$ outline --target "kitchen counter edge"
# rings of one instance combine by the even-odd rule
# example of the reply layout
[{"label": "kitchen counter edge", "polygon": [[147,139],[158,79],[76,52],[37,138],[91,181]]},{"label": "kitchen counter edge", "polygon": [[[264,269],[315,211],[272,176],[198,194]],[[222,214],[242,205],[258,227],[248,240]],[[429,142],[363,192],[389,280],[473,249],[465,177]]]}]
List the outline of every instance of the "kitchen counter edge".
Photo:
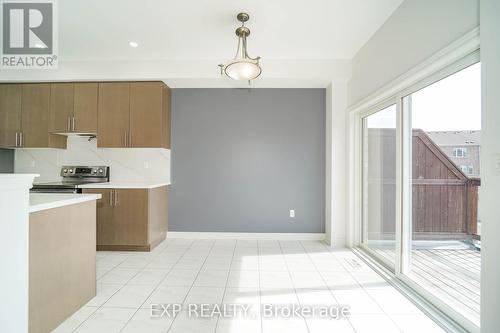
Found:
[{"label": "kitchen counter edge", "polygon": [[48,193],[30,193],[29,213],[61,207],[100,199],[102,196],[99,194],[70,194]]}]

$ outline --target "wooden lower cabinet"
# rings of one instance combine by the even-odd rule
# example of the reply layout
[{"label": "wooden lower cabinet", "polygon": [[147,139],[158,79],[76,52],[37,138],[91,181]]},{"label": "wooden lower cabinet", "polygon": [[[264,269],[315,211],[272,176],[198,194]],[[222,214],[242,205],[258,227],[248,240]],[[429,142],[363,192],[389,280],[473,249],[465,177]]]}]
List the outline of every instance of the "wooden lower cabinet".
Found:
[{"label": "wooden lower cabinet", "polygon": [[167,211],[168,203],[167,186],[163,186],[151,189],[84,189],[82,193],[97,193],[103,196],[97,203],[97,250],[103,250],[136,251],[149,251],[166,238],[168,222]]}]

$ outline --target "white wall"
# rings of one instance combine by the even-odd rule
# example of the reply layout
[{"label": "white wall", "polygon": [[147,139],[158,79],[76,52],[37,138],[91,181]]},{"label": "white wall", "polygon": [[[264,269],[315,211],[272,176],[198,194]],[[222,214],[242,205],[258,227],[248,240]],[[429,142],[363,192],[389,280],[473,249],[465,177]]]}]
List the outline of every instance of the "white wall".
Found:
[{"label": "white wall", "polygon": [[90,143],[86,137],[68,137],[67,150],[59,149],[16,149],[14,161],[15,173],[37,173],[41,175],[34,182],[44,182],[60,180],[60,168],[64,165],[110,165],[110,180],[114,182],[125,182],[158,181],[170,183],[170,150],[153,148],[143,149],[98,149],[94,138]]},{"label": "white wall", "polygon": [[326,161],[325,189],[326,191],[325,198],[326,202],[325,207],[325,239],[332,247],[344,247],[346,243],[347,209],[347,176],[348,153],[347,146],[348,130],[347,107],[347,82],[335,82],[326,87],[326,131],[325,135],[326,143],[325,147],[326,151],[325,157]]},{"label": "white wall", "polygon": [[1,271],[0,278],[0,293],[2,300],[0,307],[0,332],[15,332],[28,333],[29,301],[29,253],[28,249],[29,237],[29,189],[36,175],[26,175],[0,174],[0,209],[2,213],[0,217],[0,249],[2,253],[0,260]]},{"label": "white wall", "polygon": [[481,332],[488,333],[500,332],[500,318],[499,314],[500,304],[500,211],[498,207],[500,195],[500,114],[498,95],[500,84],[500,0],[481,0],[481,30],[482,104],[481,163],[482,167],[481,176],[481,200],[479,209],[482,219],[482,255],[481,290]]},{"label": "white wall", "polygon": [[479,0],[405,0],[401,5],[360,50],[353,59],[352,68],[352,78],[349,84],[349,105],[352,105],[362,99],[423,61],[430,56],[479,25]]}]

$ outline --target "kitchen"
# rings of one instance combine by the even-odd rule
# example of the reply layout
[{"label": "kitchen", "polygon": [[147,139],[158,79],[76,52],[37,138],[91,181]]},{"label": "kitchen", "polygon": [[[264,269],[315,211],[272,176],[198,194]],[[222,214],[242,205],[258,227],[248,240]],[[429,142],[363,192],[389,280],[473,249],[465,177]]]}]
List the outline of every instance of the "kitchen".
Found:
[{"label": "kitchen", "polygon": [[[494,263],[499,253],[496,238],[499,224],[489,222],[498,216],[493,198],[498,197],[498,115],[494,90],[498,85],[498,4],[493,0],[457,0],[383,0],[369,1],[315,0],[305,3],[222,0],[216,3],[191,0],[180,2],[121,0],[104,1],[0,0],[0,243],[4,252],[0,257],[0,331],[26,333],[65,332],[272,333],[280,331],[307,333],[340,332],[429,332],[498,332],[498,316],[489,309],[498,309],[498,272]],[[482,221],[481,249],[475,252],[475,267],[482,277],[463,277],[475,299],[464,314],[411,279],[411,231],[412,206],[409,139],[409,99],[424,87],[430,87],[474,64],[483,79],[468,83],[483,95],[481,141],[481,199],[478,206]],[[385,219],[384,238],[374,240],[392,255],[389,266],[370,249],[375,215]],[[369,124],[375,133],[393,132],[390,154],[379,148],[377,137],[366,135]],[[437,263],[438,274],[423,273],[433,282],[447,274],[449,283],[460,281],[447,265]],[[204,309],[239,308],[226,316],[215,311],[203,318],[190,315],[189,309],[197,305]],[[287,310],[296,308],[313,312],[286,317]],[[457,192],[457,179],[442,180]],[[460,296],[461,286],[450,288],[437,286]],[[426,186],[440,186],[435,179],[422,179]],[[393,180],[381,171],[390,169],[397,173]],[[320,308],[328,311],[326,319],[314,312]],[[454,94],[464,99],[471,89]],[[373,207],[388,210],[386,215],[376,213]],[[446,99],[436,93],[438,103]]]},{"label": "kitchen", "polygon": [[[16,172],[27,174],[39,173],[34,180],[29,199],[29,305],[29,332],[42,332],[51,330],[95,296],[95,250],[150,251],[165,239],[167,230],[169,169],[167,148],[170,144],[170,89],[162,82],[86,82],[74,83],[0,84],[1,147],[16,149]],[[142,169],[133,177],[129,176],[130,171],[118,161],[100,160],[111,165],[89,166],[97,157],[86,159],[82,166],[59,166],[57,157],[53,158],[48,155],[61,153],[58,149],[78,156],[66,157],[72,161],[80,161],[98,148],[138,148],[138,155],[144,147],[157,166],[166,169],[153,178],[141,177]],[[63,299],[53,302],[64,308],[43,307],[44,299],[62,294]],[[48,285],[40,285],[42,277],[55,270],[62,273]],[[76,285],[86,286],[75,295],[73,289],[60,293],[62,285]],[[62,265],[56,253],[67,253],[72,260]],[[52,252],[41,250],[52,242],[61,244]],[[47,235],[42,230],[59,230],[60,234],[52,232]],[[67,223],[68,216],[75,216],[75,222]],[[75,233],[86,235],[85,239],[75,237]],[[93,202],[82,210],[83,202]],[[72,246],[67,244],[63,239],[72,239]],[[45,290],[44,295],[36,295],[37,290]],[[38,160],[38,153],[42,154],[42,160]],[[72,149],[72,144],[81,149]]]}]

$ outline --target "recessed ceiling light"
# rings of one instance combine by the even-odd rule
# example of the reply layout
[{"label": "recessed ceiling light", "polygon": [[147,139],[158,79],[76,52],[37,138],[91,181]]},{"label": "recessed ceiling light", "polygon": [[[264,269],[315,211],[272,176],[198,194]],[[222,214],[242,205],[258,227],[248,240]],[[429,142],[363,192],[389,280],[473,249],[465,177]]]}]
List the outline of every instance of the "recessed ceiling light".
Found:
[{"label": "recessed ceiling light", "polygon": [[128,43],[130,47],[137,48],[139,46],[137,42],[133,41],[129,41]]}]

